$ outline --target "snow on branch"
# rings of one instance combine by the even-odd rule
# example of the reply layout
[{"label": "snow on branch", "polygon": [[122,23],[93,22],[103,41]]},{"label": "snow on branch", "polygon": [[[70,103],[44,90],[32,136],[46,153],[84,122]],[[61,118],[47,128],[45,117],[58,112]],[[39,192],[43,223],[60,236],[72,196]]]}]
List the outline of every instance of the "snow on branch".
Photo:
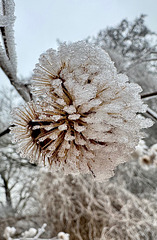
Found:
[{"label": "snow on branch", "polygon": [[0,46],[0,65],[3,70],[9,78],[12,81],[16,81],[16,74],[17,70],[16,57],[15,43],[14,36],[14,30],[13,30],[15,18],[14,13],[15,6],[14,5],[14,1],[12,0],[1,0],[2,13],[0,16],[0,27],[2,40],[2,44]]},{"label": "snow on branch", "polygon": [[10,81],[10,82],[15,88],[21,96],[25,101],[29,101],[31,97],[30,94],[29,87],[24,84],[19,83],[17,77],[17,61],[15,45],[14,34],[14,30],[13,30],[15,19],[14,13],[15,7],[14,1],[12,0],[0,0],[0,33],[1,37],[0,48],[0,67],[4,72]]}]

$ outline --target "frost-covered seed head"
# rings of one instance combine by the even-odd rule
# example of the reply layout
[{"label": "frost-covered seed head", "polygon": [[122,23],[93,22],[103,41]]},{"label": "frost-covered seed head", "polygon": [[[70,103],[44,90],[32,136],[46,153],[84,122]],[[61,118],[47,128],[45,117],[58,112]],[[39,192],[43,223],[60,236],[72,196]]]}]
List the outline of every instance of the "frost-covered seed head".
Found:
[{"label": "frost-covered seed head", "polygon": [[16,125],[12,131],[17,142],[20,142],[20,151],[33,162],[44,162],[44,165],[49,165],[53,172],[55,167],[64,169],[65,173],[78,172],[86,173],[90,172],[100,180],[111,177],[114,169],[117,165],[127,160],[129,154],[132,152],[142,136],[140,129],[152,126],[151,121],[142,117],[138,113],[142,113],[146,111],[146,106],[142,102],[139,95],[141,88],[136,84],[128,83],[128,78],[122,74],[118,74],[114,65],[107,53],[103,50],[90,44],[80,41],[69,45],[63,44],[58,51],[50,49],[46,53],[42,54],[35,69],[32,82],[33,86],[32,94],[35,94],[40,101],[33,103],[28,103],[25,107],[17,109],[14,114],[16,121],[13,123]]}]

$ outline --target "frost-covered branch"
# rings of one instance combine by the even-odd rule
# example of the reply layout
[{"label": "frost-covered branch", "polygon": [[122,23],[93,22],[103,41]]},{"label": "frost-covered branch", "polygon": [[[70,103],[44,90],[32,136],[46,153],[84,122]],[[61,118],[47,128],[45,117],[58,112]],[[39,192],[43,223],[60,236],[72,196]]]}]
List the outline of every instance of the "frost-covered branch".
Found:
[{"label": "frost-covered branch", "polygon": [[10,126],[4,130],[0,133],[0,137],[1,137],[9,133],[10,131],[10,127],[13,127],[15,125],[12,125]]},{"label": "frost-covered branch", "polygon": [[16,54],[14,36],[14,32],[13,28],[15,19],[14,12],[14,4],[13,0],[2,0],[1,3],[2,10],[2,14],[0,17],[0,27],[2,39],[2,43],[0,46],[0,66],[4,72],[8,77],[10,80],[11,84],[17,80],[16,77],[17,69],[16,58]]},{"label": "frost-covered branch", "polygon": [[14,35],[14,30],[13,30],[15,18],[14,14],[15,6],[15,5],[13,0],[0,0],[0,5],[2,12],[0,15],[0,32],[2,39],[2,43],[0,43],[0,67],[6,75],[10,81],[10,82],[15,88],[21,96],[25,101],[29,101],[31,97],[29,89],[27,85],[18,82],[17,75],[17,68],[16,53]]}]

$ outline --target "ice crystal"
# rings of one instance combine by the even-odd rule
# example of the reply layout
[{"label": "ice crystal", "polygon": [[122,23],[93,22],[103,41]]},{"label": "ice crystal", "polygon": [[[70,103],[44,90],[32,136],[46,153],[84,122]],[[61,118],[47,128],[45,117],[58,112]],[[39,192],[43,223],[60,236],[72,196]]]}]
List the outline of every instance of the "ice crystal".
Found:
[{"label": "ice crystal", "polygon": [[12,130],[15,139],[20,145],[19,149],[25,156],[30,158],[32,162],[42,162],[53,170],[57,167],[57,169],[63,169],[65,173],[78,172],[86,173],[91,172],[93,176],[100,180],[111,177],[114,169],[117,165],[127,160],[128,156],[135,148],[142,136],[140,130],[151,126],[152,122],[148,119],[143,118],[139,113],[144,113],[147,106],[143,104],[140,98],[141,89],[137,84],[129,83],[127,77],[123,74],[118,74],[114,65],[107,53],[103,50],[90,44],[81,41],[75,43],[61,45],[57,52],[51,48],[45,53],[40,56],[39,63],[36,65],[32,81],[33,88],[32,93],[37,96],[37,101],[29,103],[24,107],[19,108],[14,111],[15,126]]}]

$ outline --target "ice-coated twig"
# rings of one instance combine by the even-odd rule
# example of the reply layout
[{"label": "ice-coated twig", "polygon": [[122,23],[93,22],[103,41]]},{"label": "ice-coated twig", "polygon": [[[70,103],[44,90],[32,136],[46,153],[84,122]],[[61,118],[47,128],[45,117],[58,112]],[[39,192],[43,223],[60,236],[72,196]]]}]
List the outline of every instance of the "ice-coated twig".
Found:
[{"label": "ice-coated twig", "polygon": [[39,238],[45,231],[45,229],[47,225],[48,224],[44,223],[41,228],[38,229],[38,232],[34,238],[34,240]]},{"label": "ice-coated twig", "polygon": [[1,137],[9,133],[10,131],[10,127],[14,127],[14,125],[12,125],[10,126],[4,130],[0,133],[0,137]]}]

